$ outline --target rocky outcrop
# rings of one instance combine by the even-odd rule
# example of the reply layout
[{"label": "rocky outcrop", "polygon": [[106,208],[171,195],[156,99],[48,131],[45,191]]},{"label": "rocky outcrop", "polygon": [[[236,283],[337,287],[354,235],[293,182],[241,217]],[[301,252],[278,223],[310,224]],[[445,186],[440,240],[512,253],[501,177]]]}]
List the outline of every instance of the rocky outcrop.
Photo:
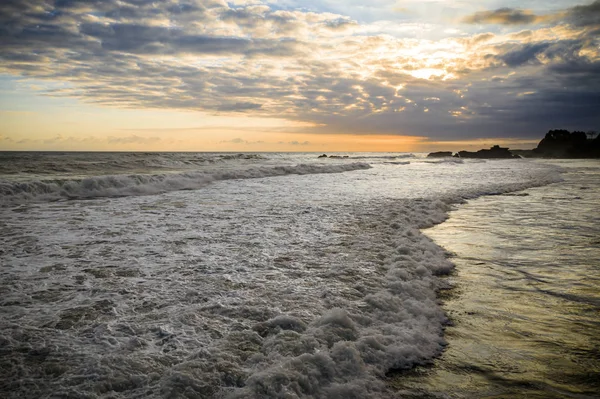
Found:
[{"label": "rocky outcrop", "polygon": [[570,132],[567,130],[550,130],[533,151],[533,156],[548,158],[600,158],[600,135],[594,139],[588,138],[588,134],[580,131]]},{"label": "rocky outcrop", "polygon": [[[499,159],[540,157],[545,158],[600,158],[600,135],[596,132],[591,131],[587,133],[579,131],[571,132],[567,130],[550,130],[540,142],[536,148],[532,150],[511,150],[495,145],[489,149],[483,149],[475,152],[465,151],[460,151],[453,156],[462,158]],[[450,151],[441,151],[428,154],[427,158],[438,158],[452,156]]]},{"label": "rocky outcrop", "polygon": [[464,158],[492,159],[500,159],[521,158],[518,156],[514,155],[510,152],[508,148],[504,148],[497,145],[495,145],[489,149],[483,149],[476,152],[460,151],[454,155],[455,157]]},{"label": "rocky outcrop", "polygon": [[449,151],[440,151],[438,152],[433,152],[428,154],[427,157],[428,158],[435,158],[452,157],[453,153]]},{"label": "rocky outcrop", "polygon": [[319,155],[318,158],[326,158],[337,159],[348,158],[350,157],[346,155],[342,156],[336,155],[332,155],[328,156],[327,154],[321,154],[323,155]]}]

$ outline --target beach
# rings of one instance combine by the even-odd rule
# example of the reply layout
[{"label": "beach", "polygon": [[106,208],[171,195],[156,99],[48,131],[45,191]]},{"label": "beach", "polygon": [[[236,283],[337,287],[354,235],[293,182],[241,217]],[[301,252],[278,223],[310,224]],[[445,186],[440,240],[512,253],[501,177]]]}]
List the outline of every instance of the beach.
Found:
[{"label": "beach", "polygon": [[[568,318],[568,325],[583,325],[582,355],[589,373],[599,372],[593,325],[598,324],[598,249],[597,235],[598,161],[582,161],[578,164],[521,159],[497,160],[426,159],[423,153],[343,153],[347,158],[319,158],[313,153],[0,153],[0,233],[1,251],[0,391],[6,397],[289,397],[390,398],[420,393],[474,397],[491,392],[464,380],[482,377],[478,368],[459,372],[444,364],[455,349],[479,340],[493,305],[509,291],[546,296],[554,320]],[[528,382],[543,380],[563,393],[593,395],[592,379],[559,384],[551,373],[531,373]],[[565,235],[546,248],[517,235],[521,232],[549,238],[557,231]],[[545,230],[518,219],[529,200],[530,220],[538,220]],[[559,338],[546,340],[561,345],[574,337],[567,328]],[[465,324],[476,338],[451,335]],[[475,276],[505,291],[494,292],[471,279]],[[525,334],[514,333],[511,341],[526,344]],[[483,297],[490,301],[475,310],[470,307]],[[538,319],[524,323],[539,333]],[[517,287],[503,285],[507,274]],[[521,316],[511,309],[504,317]],[[566,309],[564,300],[579,307]],[[524,299],[520,296],[509,300],[520,304]],[[564,252],[561,246],[582,250]],[[461,289],[477,296],[468,299]],[[581,216],[574,219],[565,208]]]},{"label": "beach", "polygon": [[455,273],[450,277],[452,289],[442,294],[443,306],[452,321],[445,334],[449,343],[447,351],[430,367],[414,370],[414,375],[394,379],[406,396],[546,398],[597,397],[599,391],[600,363],[598,359],[598,324],[600,313],[599,270],[600,248],[598,224],[598,162],[586,160],[546,160],[563,168],[562,182],[504,195],[478,198],[452,212],[446,222],[425,231],[436,243],[453,252],[451,259],[456,266]]}]

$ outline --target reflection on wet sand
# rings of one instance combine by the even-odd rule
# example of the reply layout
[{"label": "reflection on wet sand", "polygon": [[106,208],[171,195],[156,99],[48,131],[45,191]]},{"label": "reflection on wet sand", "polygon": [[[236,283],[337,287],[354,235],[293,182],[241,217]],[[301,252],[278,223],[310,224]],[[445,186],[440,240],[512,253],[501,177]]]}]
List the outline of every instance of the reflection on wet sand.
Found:
[{"label": "reflection on wet sand", "polygon": [[419,368],[401,376],[394,376],[389,381],[408,397],[480,397],[575,398],[600,397],[600,256],[598,215],[600,210],[600,169],[581,169],[579,164],[569,164],[564,183],[527,190],[528,196],[497,196],[477,199],[455,211],[447,222],[430,229],[425,233],[453,253],[452,261],[456,264],[456,272],[450,279],[455,288],[439,295],[451,321],[445,332],[449,345],[444,355],[431,366]]}]

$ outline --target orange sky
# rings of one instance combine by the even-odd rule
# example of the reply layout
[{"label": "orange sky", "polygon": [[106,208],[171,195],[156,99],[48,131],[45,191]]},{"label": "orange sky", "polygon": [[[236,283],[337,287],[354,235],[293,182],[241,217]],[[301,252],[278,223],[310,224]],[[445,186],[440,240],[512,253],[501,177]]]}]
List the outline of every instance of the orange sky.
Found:
[{"label": "orange sky", "polygon": [[567,0],[527,2],[527,8],[513,0],[424,0],[361,2],[290,1],[276,5],[270,0],[200,1],[185,2],[179,9],[163,2],[58,2],[41,0],[37,3],[0,3],[0,22],[13,28],[0,31],[0,150],[189,151],[418,151],[475,149],[498,144],[515,148],[533,148],[549,129],[597,130],[600,124],[597,108],[600,61],[600,46],[594,33],[599,29],[600,0],[577,5]]}]

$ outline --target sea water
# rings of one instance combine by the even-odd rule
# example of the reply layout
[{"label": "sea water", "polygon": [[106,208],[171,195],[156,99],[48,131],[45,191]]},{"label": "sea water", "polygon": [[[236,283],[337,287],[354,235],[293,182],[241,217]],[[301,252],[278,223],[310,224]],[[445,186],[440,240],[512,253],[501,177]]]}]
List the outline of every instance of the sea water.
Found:
[{"label": "sea water", "polygon": [[600,162],[589,160],[555,160],[550,162],[563,168],[562,182],[504,195],[478,198],[452,212],[448,221],[425,231],[427,235],[453,253],[452,260],[457,269],[450,278],[453,288],[443,295],[444,308],[452,321],[445,334],[450,344],[443,356],[435,361],[432,367],[418,368],[410,375],[398,376],[394,381],[406,397],[435,397],[586,398],[600,397]]},{"label": "sea water", "polygon": [[[444,221],[452,208],[474,198],[525,199],[500,195],[539,186],[554,191],[565,174],[565,166],[526,160],[429,160],[418,154],[341,154],[337,158],[317,158],[317,154],[81,153],[1,153],[0,158],[0,315],[0,392],[7,397],[320,397],[341,398],[396,397],[411,387],[397,385],[393,374],[427,364],[453,348],[452,336],[443,332],[470,315],[454,314],[450,303],[441,306],[439,294],[457,283],[459,274],[443,278],[454,269],[447,252],[420,231]],[[432,393],[451,388],[430,386]]]}]

